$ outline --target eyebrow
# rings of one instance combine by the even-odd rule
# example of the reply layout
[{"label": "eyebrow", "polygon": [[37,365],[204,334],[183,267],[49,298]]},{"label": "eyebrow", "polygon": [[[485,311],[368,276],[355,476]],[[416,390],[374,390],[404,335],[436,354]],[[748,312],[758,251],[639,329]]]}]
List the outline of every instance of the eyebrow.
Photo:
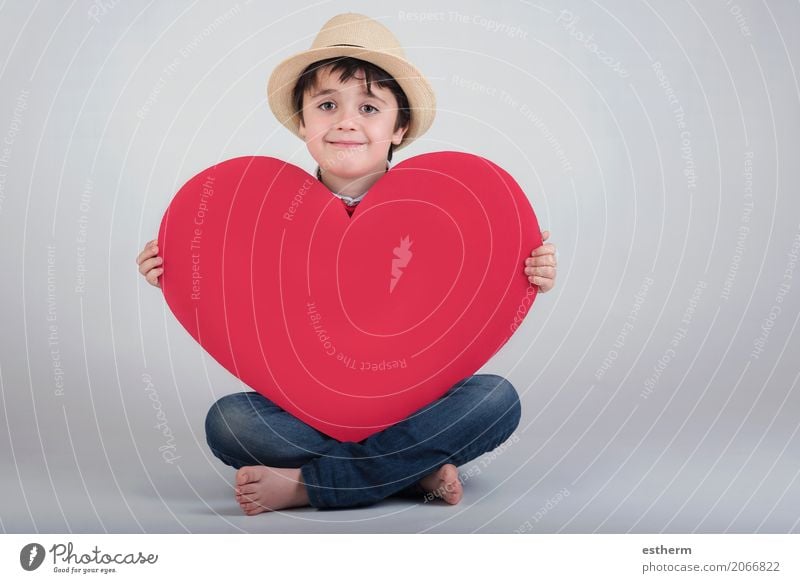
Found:
[{"label": "eyebrow", "polygon": [[[312,95],[311,94],[311,99],[315,99],[318,97],[333,94],[339,93],[339,91],[331,88],[327,88],[329,89],[324,89]],[[387,102],[382,99],[378,96],[370,91],[362,90],[361,94],[366,96],[371,97],[387,105]]]}]

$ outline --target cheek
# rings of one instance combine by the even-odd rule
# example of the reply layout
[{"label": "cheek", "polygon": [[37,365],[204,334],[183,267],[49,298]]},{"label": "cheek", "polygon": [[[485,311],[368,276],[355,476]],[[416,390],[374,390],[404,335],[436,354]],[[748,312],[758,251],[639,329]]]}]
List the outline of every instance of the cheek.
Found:
[{"label": "cheek", "polygon": [[389,141],[392,139],[394,131],[394,122],[390,120],[391,121],[383,121],[379,124],[375,124],[370,130],[369,135],[370,139],[374,142],[382,142]]},{"label": "cheek", "polygon": [[315,141],[320,140],[323,134],[323,125],[316,115],[315,116],[313,111],[304,114],[305,128],[305,141]]},{"label": "cheek", "polygon": [[319,125],[312,122],[306,126],[306,134],[302,139],[308,144],[317,144],[321,142],[325,134],[319,126]]}]

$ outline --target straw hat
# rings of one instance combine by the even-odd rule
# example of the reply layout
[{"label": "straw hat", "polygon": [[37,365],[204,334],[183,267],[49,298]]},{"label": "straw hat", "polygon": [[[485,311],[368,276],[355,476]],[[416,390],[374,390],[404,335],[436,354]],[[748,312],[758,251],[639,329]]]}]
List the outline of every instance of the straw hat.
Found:
[{"label": "straw hat", "polygon": [[309,65],[320,60],[335,57],[352,57],[369,62],[387,71],[398,83],[407,96],[411,113],[409,128],[400,144],[394,150],[402,148],[429,129],[435,116],[435,97],[432,88],[421,72],[405,58],[405,54],[394,35],[382,24],[361,14],[347,13],[338,15],[327,21],[315,38],[310,49],[285,59],[274,70],[270,77],[267,89],[270,107],[279,121],[299,137],[299,117],[294,110],[292,92],[301,73]]}]

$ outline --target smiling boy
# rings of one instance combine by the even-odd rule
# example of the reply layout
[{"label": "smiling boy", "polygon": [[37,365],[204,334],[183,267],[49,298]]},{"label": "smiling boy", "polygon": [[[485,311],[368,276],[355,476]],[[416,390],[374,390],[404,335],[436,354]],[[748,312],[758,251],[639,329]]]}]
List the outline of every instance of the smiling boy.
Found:
[{"label": "smiling boy", "polygon": [[387,171],[387,150],[390,145],[400,145],[408,128],[398,111],[397,99],[391,90],[374,83],[366,84],[363,71],[352,70],[360,64],[355,59],[345,62],[338,60],[343,78],[349,76],[349,80],[342,82],[339,71],[334,72],[331,66],[323,64],[316,70],[317,78],[308,92],[299,85],[295,90],[302,98],[302,117],[299,133],[313,158],[319,162],[321,181],[333,192],[358,200]]},{"label": "smiling boy", "polygon": [[[345,508],[371,504],[392,495],[418,495],[420,500],[438,498],[456,505],[464,494],[456,467],[498,447],[509,438],[518,425],[521,412],[519,398],[512,384],[498,375],[484,374],[463,378],[443,396],[402,421],[357,443],[338,441],[305,424],[255,391],[226,395],[211,406],[206,421],[207,442],[214,455],[237,470],[235,496],[244,513],[251,515],[270,510],[309,505],[319,508]],[[429,129],[435,113],[435,99],[426,79],[407,61],[393,34],[380,23],[358,14],[342,14],[326,22],[310,49],[281,63],[273,73],[268,88],[270,104],[278,120],[303,140],[318,166],[317,177],[351,211],[388,169],[393,153]],[[554,246],[546,243],[533,251],[521,269],[543,293],[553,287],[556,267]],[[163,271],[154,240],[137,257],[138,268],[150,284],[161,287],[158,280]],[[550,233],[542,232],[543,242]]]}]

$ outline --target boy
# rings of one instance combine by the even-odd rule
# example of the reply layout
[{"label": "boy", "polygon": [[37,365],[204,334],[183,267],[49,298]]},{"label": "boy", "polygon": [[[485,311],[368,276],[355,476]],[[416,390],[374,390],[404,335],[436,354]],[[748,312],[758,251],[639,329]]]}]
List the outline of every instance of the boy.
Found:
[{"label": "boy", "polygon": [[[255,391],[221,397],[211,408],[206,419],[207,442],[214,456],[237,469],[235,496],[245,514],[309,505],[319,508],[341,508],[368,505],[392,495],[413,495],[458,504],[463,492],[456,467],[498,447],[515,431],[520,418],[520,401],[512,384],[498,375],[475,375],[461,380],[443,396],[406,419],[358,443],[338,441],[305,424]],[[342,14],[326,22],[309,50],[287,59],[276,67],[268,86],[270,106],[280,122],[305,141],[308,150],[318,164],[317,178],[338,197],[350,213],[388,168],[393,153],[429,129],[435,113],[434,94],[424,77],[406,58],[396,39],[383,25],[358,14]],[[531,283],[544,293],[553,287],[556,263],[554,245],[546,244],[532,251],[523,268]],[[155,241],[150,241],[137,258],[139,269],[149,283],[158,287],[162,268]]]}]

